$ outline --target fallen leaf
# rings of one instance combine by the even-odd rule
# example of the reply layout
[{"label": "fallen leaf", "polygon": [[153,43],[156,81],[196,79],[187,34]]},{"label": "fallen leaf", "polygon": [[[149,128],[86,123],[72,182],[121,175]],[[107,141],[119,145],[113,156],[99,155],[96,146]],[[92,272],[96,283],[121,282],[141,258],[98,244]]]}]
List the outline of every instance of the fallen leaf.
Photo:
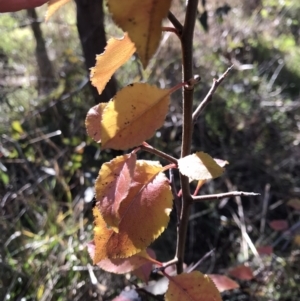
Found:
[{"label": "fallen leaf", "polygon": [[210,277],[216,286],[220,293],[221,293],[228,290],[232,290],[238,288],[239,288],[239,284],[235,281],[228,277],[224,275],[214,274],[209,274],[208,276]]},{"label": "fallen leaf", "polygon": [[278,231],[283,231],[288,229],[288,222],[285,220],[274,220],[270,222],[269,225],[273,230]]},{"label": "fallen leaf", "polygon": [[204,275],[198,271],[194,271],[190,273],[184,273],[173,277],[169,275],[169,286],[165,296],[165,301],[223,301],[217,288],[211,279],[206,275]]},{"label": "fallen leaf", "polygon": [[160,172],[162,168],[159,163],[150,161],[137,160],[136,166],[130,189],[127,196],[122,202],[119,211],[120,221],[117,233],[107,226],[97,206],[93,211],[95,220],[94,235],[94,240],[96,248],[94,264],[106,258],[125,258],[133,255],[143,250],[164,231],[168,223],[170,214],[172,207],[172,194],[170,188],[169,182],[164,173]]},{"label": "fallen leaf", "polygon": [[113,99],[107,105],[103,113],[101,124],[102,126],[101,135],[102,149],[110,148],[122,150],[138,146],[144,141],[152,137],[157,129],[163,125],[169,106],[169,95],[172,90],[163,89],[143,83],[136,83],[128,86],[119,91]]},{"label": "fallen leaf", "polygon": [[101,142],[101,123],[103,111],[107,104],[108,103],[99,103],[99,104],[93,107],[88,111],[87,116],[85,122],[87,133],[93,140],[99,143]]},{"label": "fallen leaf", "polygon": [[50,0],[48,3],[48,8],[45,17],[45,21],[47,22],[50,18],[57,10],[71,0]]},{"label": "fallen leaf", "polygon": [[206,180],[216,178],[222,175],[224,169],[219,165],[216,162],[212,157],[207,154],[203,152],[197,152],[197,153],[184,157],[178,160],[178,164],[179,170],[185,176],[189,177],[190,181],[197,180]]},{"label": "fallen leaf", "polygon": [[142,300],[136,291],[137,290],[132,289],[127,291],[122,291],[120,295],[113,299],[112,301],[142,301]]},{"label": "fallen leaf", "polygon": [[115,23],[121,27],[123,31],[128,32],[130,38],[134,43],[144,68],[147,66],[150,59],[154,54],[158,48],[161,37],[162,29],[162,20],[167,16],[172,0],[156,1],[158,0],[129,0],[125,1],[113,0],[108,0],[107,5]]},{"label": "fallen leaf", "polygon": [[257,251],[259,255],[271,255],[273,252],[273,248],[274,247],[270,246],[266,245],[268,246],[261,246],[257,247]]},{"label": "fallen leaf", "polygon": [[228,273],[232,276],[240,280],[250,280],[254,278],[254,276],[252,270],[248,267],[244,265],[240,265],[235,267],[231,269],[230,269]]},{"label": "fallen leaf", "polygon": [[116,70],[129,60],[136,50],[134,43],[132,43],[126,32],[123,38],[121,39],[112,38],[108,40],[105,50],[102,54],[96,56],[96,63],[95,67],[91,68],[90,76],[92,85],[96,87],[100,95],[102,93],[106,85]]},{"label": "fallen leaf", "polygon": [[289,206],[295,209],[296,210],[300,210],[300,199],[292,199],[288,201],[287,204]]}]

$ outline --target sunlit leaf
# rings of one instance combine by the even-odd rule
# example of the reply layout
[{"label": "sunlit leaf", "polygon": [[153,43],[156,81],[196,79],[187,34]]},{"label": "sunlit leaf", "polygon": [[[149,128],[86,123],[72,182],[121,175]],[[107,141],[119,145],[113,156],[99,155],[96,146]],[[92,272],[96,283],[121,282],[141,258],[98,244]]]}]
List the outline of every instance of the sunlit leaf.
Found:
[{"label": "sunlit leaf", "polygon": [[287,220],[274,220],[269,223],[269,224],[272,229],[276,231],[283,231],[288,229],[288,224]]},{"label": "sunlit leaf", "polygon": [[45,18],[46,23],[57,10],[71,0],[50,0],[48,3],[48,8],[45,17]]},{"label": "sunlit leaf", "polygon": [[[119,274],[122,274],[127,273],[142,267],[143,266],[147,264],[149,264],[151,268],[153,263],[152,259],[146,250],[144,250],[132,256],[127,258],[107,259],[102,260],[96,264],[100,267],[100,268],[108,272]],[[94,260],[95,254],[95,245],[93,241],[89,243],[88,242],[87,246],[90,257]]]},{"label": "sunlit leaf", "polygon": [[214,274],[209,274],[208,276],[210,277],[216,286],[220,293],[225,292],[223,291],[239,288],[239,284],[235,281],[224,275]]},{"label": "sunlit leaf", "polygon": [[119,156],[108,162],[102,165],[97,179],[95,183],[95,195],[97,201],[96,205],[101,212],[102,216],[107,224],[116,232],[118,232],[118,226],[120,221],[119,210],[120,205],[123,200],[127,197],[131,184],[132,179],[134,172],[136,161],[136,154],[130,152],[130,154]]},{"label": "sunlit leaf", "polygon": [[88,111],[87,116],[85,122],[87,132],[90,137],[97,142],[101,142],[101,123],[103,111],[107,104],[108,103],[101,103],[93,107]]},{"label": "sunlit leaf", "polygon": [[240,265],[235,267],[231,269],[230,269],[228,273],[232,276],[240,280],[250,280],[254,278],[254,276],[251,268],[247,266],[243,265]]},{"label": "sunlit leaf", "polygon": [[173,277],[169,277],[169,286],[165,296],[165,301],[222,301],[220,294],[217,288],[211,279],[206,275],[204,275],[198,271],[194,271],[190,273],[184,273]]},{"label": "sunlit leaf", "polygon": [[203,152],[198,152],[187,156],[178,160],[178,166],[181,173],[186,176],[189,177],[190,181],[197,180],[206,180],[216,178],[222,175],[224,169],[219,165],[216,162],[212,157],[207,154]]},{"label": "sunlit leaf", "polygon": [[128,32],[129,36],[136,46],[140,58],[144,67],[146,67],[150,59],[157,50],[161,38],[162,26],[162,20],[167,16],[172,0],[156,1],[158,0],[129,0],[125,1],[113,0],[108,0],[107,4],[115,22],[126,32]]},{"label": "sunlit leaf", "polygon": [[102,124],[101,143],[102,148],[110,148],[123,150],[140,145],[144,141],[152,137],[157,129],[163,125],[166,115],[168,111],[170,90],[163,89],[143,83],[136,83],[128,86],[119,91],[113,99],[108,104],[104,110],[101,123]]},{"label": "sunlit leaf", "polygon": [[98,208],[95,206],[93,211],[95,220],[94,236],[94,240],[96,248],[94,263],[97,263],[102,260],[108,258],[125,258],[133,255],[143,250],[163,232],[169,221],[169,215],[172,208],[172,194],[170,189],[169,182],[165,175],[161,172],[162,168],[157,162],[138,160],[136,166],[130,189],[127,196],[122,202],[119,211],[120,221],[117,233],[107,226]]},{"label": "sunlit leaf", "polygon": [[97,88],[99,94],[102,93],[106,85],[115,71],[125,63],[134,53],[136,51],[135,46],[131,41],[126,32],[122,39],[118,39],[112,38],[108,40],[105,50],[102,54],[96,56],[96,63],[95,67],[91,68],[90,76],[92,85]]}]

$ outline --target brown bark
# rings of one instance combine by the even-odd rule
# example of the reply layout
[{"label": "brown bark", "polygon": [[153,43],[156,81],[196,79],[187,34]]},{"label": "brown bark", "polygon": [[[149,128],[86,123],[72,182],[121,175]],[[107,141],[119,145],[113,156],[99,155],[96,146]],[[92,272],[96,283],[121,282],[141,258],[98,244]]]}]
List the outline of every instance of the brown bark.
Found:
[{"label": "brown bark", "polygon": [[[77,5],[77,24],[80,40],[82,45],[83,53],[85,58],[86,66],[88,70],[95,65],[96,55],[102,53],[106,45],[106,38],[104,26],[103,0],[75,0]],[[115,94],[117,90],[117,85],[116,80],[112,78],[101,95],[99,95],[95,87],[91,86],[92,92],[96,103],[102,102],[106,102],[112,98]]]},{"label": "brown bark", "polygon": [[47,51],[45,40],[40,26],[40,22],[38,21],[38,17],[35,9],[28,9],[27,14],[31,21],[30,25],[34,35],[36,42],[36,48],[35,53],[38,66],[38,88],[39,94],[46,94],[50,92],[54,88],[56,84],[56,80],[53,65],[49,58]]}]

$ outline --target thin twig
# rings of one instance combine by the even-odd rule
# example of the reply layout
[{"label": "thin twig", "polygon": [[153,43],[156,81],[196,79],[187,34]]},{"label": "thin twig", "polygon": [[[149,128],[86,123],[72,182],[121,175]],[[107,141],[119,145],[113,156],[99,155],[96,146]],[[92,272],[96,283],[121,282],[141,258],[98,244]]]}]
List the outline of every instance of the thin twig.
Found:
[{"label": "thin twig", "polygon": [[195,196],[192,197],[194,202],[204,201],[211,200],[218,200],[229,197],[244,196],[258,196],[261,194],[252,192],[235,191],[231,191],[231,192],[216,194],[205,195]]},{"label": "thin twig", "polygon": [[206,96],[203,100],[199,105],[193,114],[193,118],[192,116],[193,122],[195,122],[199,116],[203,111],[207,105],[212,99],[213,95],[218,87],[223,81],[233,67],[233,65],[227,69],[222,75],[220,78],[216,79],[213,80],[213,83],[211,88]]},{"label": "thin twig", "polygon": [[173,24],[174,27],[176,28],[178,36],[182,36],[183,26],[179,21],[173,14],[171,11],[169,11],[168,16],[169,21]]},{"label": "thin twig", "polygon": [[214,253],[215,249],[213,249],[207,253],[201,258],[200,259],[199,261],[192,266],[187,269],[186,272],[189,273],[195,270],[203,261]]},{"label": "thin twig", "polygon": [[172,192],[174,200],[174,204],[176,209],[177,223],[177,225],[179,225],[180,219],[181,205],[181,201],[178,195],[175,182],[174,179],[174,173],[172,168],[170,169],[169,170],[169,178]]},{"label": "thin twig", "polygon": [[143,144],[139,146],[140,148],[141,149],[146,151],[150,153],[152,153],[176,165],[178,165],[178,163],[177,159],[157,149],[152,147],[152,146],[147,143],[144,142]]}]

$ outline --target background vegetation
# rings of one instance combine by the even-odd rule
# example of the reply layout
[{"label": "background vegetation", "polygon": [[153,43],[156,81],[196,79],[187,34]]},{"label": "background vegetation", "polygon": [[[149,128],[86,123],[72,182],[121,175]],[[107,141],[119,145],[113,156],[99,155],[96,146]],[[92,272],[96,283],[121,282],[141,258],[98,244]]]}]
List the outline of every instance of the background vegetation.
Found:
[{"label": "background vegetation", "polygon": [[[239,190],[260,192],[260,198],[226,199],[219,202],[201,203],[194,207],[190,220],[186,262],[190,264],[197,261],[210,250],[215,249],[214,253],[199,266],[200,271],[207,273],[225,273],[230,268],[241,263],[248,263],[253,271],[255,279],[241,282],[241,289],[224,293],[224,300],[298,300],[300,271],[300,222],[299,218],[300,200],[300,88],[300,26],[299,22],[300,2],[295,0],[232,1],[228,2],[207,0],[205,9],[199,4],[199,21],[196,28],[195,69],[202,79],[196,90],[197,101],[201,101],[208,91],[213,78],[221,74],[233,63],[234,68],[217,92],[213,101],[195,125],[193,150],[202,150],[230,162],[225,176],[204,186],[205,192],[215,193],[231,190],[234,185]],[[41,77],[35,52],[36,43],[31,26],[32,21],[26,11],[0,15],[0,107],[0,230],[0,300],[112,300],[124,286],[130,287],[137,280],[133,277],[109,275],[92,266],[84,244],[92,239],[92,216],[93,182],[102,163],[113,157],[109,151],[100,152],[98,146],[88,138],[85,132],[84,121],[87,111],[94,103],[89,87],[77,31],[74,4],[62,8],[47,24],[40,23],[48,55],[55,75],[52,79]],[[159,52],[153,60],[152,68],[142,71],[139,61],[134,59],[118,72],[117,81],[123,86],[133,81],[147,79],[163,87],[170,87],[181,81],[181,67],[178,40],[169,33],[164,33]],[[173,95],[170,115],[151,143],[173,155],[178,155],[181,118],[180,93]],[[175,226],[171,220],[170,227],[153,246],[160,260],[170,259],[174,250]],[[173,13],[180,19],[185,1],[174,1]],[[119,34],[107,14],[106,21],[107,36]],[[260,257],[254,253],[261,246],[273,247],[273,253]],[[277,231],[270,221],[283,220],[289,225],[283,231]],[[37,15],[42,20],[46,8],[38,8]],[[40,89],[46,81],[48,90]],[[207,13],[207,29],[203,19]]]}]

